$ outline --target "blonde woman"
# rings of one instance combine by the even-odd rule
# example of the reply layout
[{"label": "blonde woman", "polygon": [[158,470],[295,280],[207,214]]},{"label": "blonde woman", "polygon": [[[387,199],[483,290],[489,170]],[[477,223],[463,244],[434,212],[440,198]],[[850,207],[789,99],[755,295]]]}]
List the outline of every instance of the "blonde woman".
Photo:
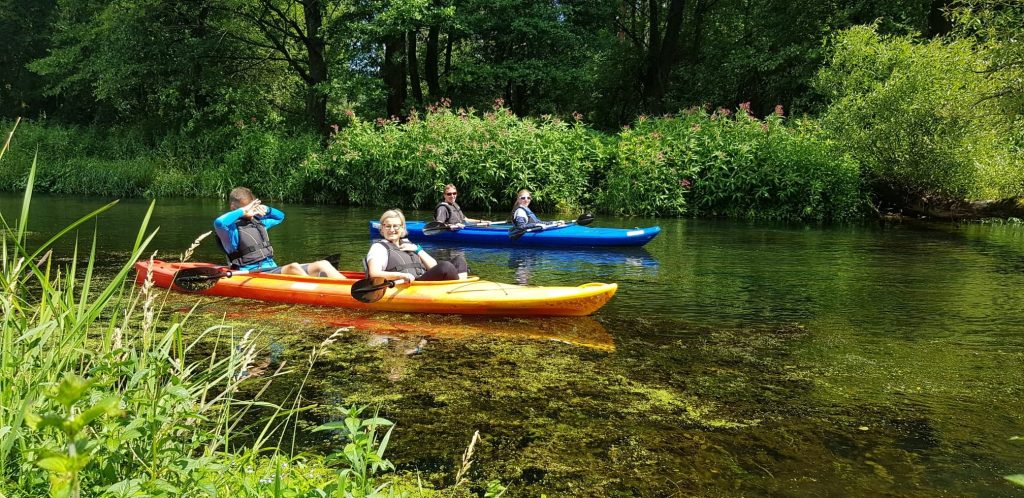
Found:
[{"label": "blonde woman", "polygon": [[379,230],[383,240],[373,243],[366,257],[367,276],[371,278],[383,278],[389,280],[403,280],[407,283],[417,280],[432,281],[466,279],[468,270],[465,259],[460,256],[454,258],[452,262],[436,260],[419,246],[404,238],[408,235],[404,214],[398,209],[387,210],[381,217]]}]

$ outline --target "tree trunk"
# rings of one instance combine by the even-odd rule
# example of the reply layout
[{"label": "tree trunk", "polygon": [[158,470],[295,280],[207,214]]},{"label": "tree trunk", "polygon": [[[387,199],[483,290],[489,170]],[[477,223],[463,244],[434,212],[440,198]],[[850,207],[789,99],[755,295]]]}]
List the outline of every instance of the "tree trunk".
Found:
[{"label": "tree trunk", "polygon": [[410,30],[408,33],[408,57],[409,80],[413,98],[417,105],[422,106],[424,99],[419,75],[417,47],[417,42],[418,30]]},{"label": "tree trunk", "polygon": [[448,75],[451,71],[452,53],[454,40],[453,39],[453,35],[449,33],[446,39],[445,59],[444,68],[444,75]]},{"label": "tree trunk", "polygon": [[644,79],[644,95],[648,111],[654,114],[661,114],[663,107],[663,102],[667,89],[669,75],[678,58],[679,46],[679,39],[681,31],[685,4],[683,0],[671,0],[663,37],[659,33],[660,20],[659,15],[659,0],[649,0],[649,15],[650,31],[646,73]]},{"label": "tree trunk", "polygon": [[312,125],[325,139],[328,135],[328,129],[326,121],[327,97],[323,89],[329,78],[328,67],[325,57],[326,42],[320,34],[323,23],[322,5],[320,0],[306,0],[302,2],[306,29],[305,44],[308,56],[309,72],[308,91],[306,106],[307,115]]},{"label": "tree trunk", "polygon": [[913,215],[950,220],[988,218],[1024,218],[1024,197],[1015,197],[1006,199],[994,200],[968,201],[964,200],[953,201],[929,198],[923,198],[907,207],[906,212]]},{"label": "tree trunk", "polygon": [[944,11],[948,8],[951,0],[932,0],[930,6],[929,13],[927,19],[928,26],[927,33],[930,37],[936,37],[949,34],[953,30],[953,25],[945,15]]},{"label": "tree trunk", "polygon": [[439,55],[438,51],[439,47],[439,32],[440,30],[438,26],[431,26],[428,33],[424,69],[430,99],[435,102],[441,99],[441,94],[439,82],[438,69]]},{"label": "tree trunk", "polygon": [[407,95],[404,53],[405,49],[405,41],[404,32],[396,35],[389,36],[385,41],[385,58],[382,70],[383,80],[388,91],[386,108],[387,116],[392,117],[401,117]]}]

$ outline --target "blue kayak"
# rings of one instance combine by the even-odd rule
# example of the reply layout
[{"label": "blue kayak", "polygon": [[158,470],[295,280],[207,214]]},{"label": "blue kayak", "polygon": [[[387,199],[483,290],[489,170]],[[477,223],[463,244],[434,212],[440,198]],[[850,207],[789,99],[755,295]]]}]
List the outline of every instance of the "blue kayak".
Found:
[{"label": "blue kayak", "polygon": [[[509,236],[510,225],[505,223],[486,226],[468,226],[459,230],[445,231],[428,236],[422,232],[426,222],[416,221],[408,221],[406,225],[409,233],[408,238],[413,241],[434,242],[450,242],[465,245],[496,245],[516,247],[639,247],[647,243],[660,233],[660,226],[631,229],[586,227],[571,223],[560,226],[547,226],[541,231],[529,231],[516,240],[511,240]],[[370,232],[372,237],[379,237],[379,221],[370,221]]]}]

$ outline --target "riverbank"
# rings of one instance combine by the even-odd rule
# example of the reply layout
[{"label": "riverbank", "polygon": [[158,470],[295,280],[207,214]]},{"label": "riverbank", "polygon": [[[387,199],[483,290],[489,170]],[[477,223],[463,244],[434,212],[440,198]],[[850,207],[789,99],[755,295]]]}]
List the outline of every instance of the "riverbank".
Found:
[{"label": "riverbank", "polygon": [[324,149],[314,136],[286,137],[259,122],[237,123],[235,127],[200,137],[177,135],[158,138],[134,135],[130,130],[79,129],[22,122],[0,173],[0,190],[17,191],[23,188],[27,170],[38,150],[37,192],[118,197],[222,197],[234,185],[247,185],[266,199],[376,207],[432,208],[444,183],[453,182],[461,186],[460,202],[465,209],[504,213],[519,188],[533,189],[536,210],[576,212],[582,209],[632,216],[721,216],[758,219],[837,221],[862,217],[866,207],[857,165],[822,134],[800,120],[791,124],[779,113],[760,120],[741,110],[692,110],[674,117],[643,118],[614,136],[599,132],[578,121],[520,118],[503,108],[479,114],[440,106],[404,123],[363,121],[353,116]]}]

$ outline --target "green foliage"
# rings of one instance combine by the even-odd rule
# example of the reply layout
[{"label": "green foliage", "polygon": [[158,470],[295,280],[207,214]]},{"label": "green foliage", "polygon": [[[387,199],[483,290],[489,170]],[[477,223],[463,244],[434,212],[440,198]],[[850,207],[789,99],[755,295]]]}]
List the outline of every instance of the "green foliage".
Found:
[{"label": "green foliage", "polygon": [[1024,193],[1024,162],[1013,156],[1005,131],[1005,122],[982,97],[990,87],[977,68],[979,60],[969,43],[941,41],[917,42],[908,37],[881,37],[870,27],[856,27],[837,35],[832,42],[829,64],[818,73],[816,85],[832,102],[823,118],[824,127],[864,166],[867,181],[881,201],[900,204],[926,195],[957,199],[982,196],[1004,197]]},{"label": "green foliage", "polygon": [[615,164],[608,172],[598,202],[602,209],[627,215],[693,215],[772,219],[813,220],[846,220],[858,215],[862,206],[858,165],[808,127],[787,128],[778,114],[763,121],[750,117],[742,107],[735,118],[725,108],[711,114],[695,110],[676,117],[641,119],[620,134]]},{"label": "green foliage", "polygon": [[359,205],[396,206],[407,208],[431,207],[440,200],[441,187],[450,181],[460,186],[460,204],[469,209],[510,210],[515,193],[522,188],[534,189],[537,209],[576,210],[590,201],[588,178],[605,160],[602,136],[579,123],[569,124],[553,118],[542,121],[517,118],[504,107],[478,116],[468,111],[440,107],[403,125],[392,122],[371,123],[358,120],[338,133],[324,153],[313,156],[304,164],[297,181],[305,186],[299,190],[312,193],[316,201],[337,201]]},{"label": "green foliage", "polygon": [[[246,375],[258,353],[251,330],[238,339],[229,327],[219,324],[186,338],[186,322],[161,318],[160,300],[151,275],[141,270],[138,288],[127,278],[154,235],[146,235],[154,204],[145,217],[127,262],[102,286],[93,280],[96,244],[94,236],[84,269],[78,266],[77,244],[68,267],[55,267],[50,247],[59,239],[114,206],[116,201],[87,214],[32,250],[25,245],[36,169],[29,168],[21,214],[13,225],[0,213],[0,439],[0,496],[165,496],[193,495],[250,497],[409,496],[414,488],[424,497],[428,491],[392,476],[387,482],[383,473],[395,469],[384,457],[391,429],[378,441],[377,428],[394,426],[381,418],[361,419],[362,409],[350,408],[342,425],[325,424],[324,430],[343,429],[348,441],[337,463],[317,456],[289,457],[266,444],[282,430],[295,430],[290,417],[307,408],[297,405],[289,410],[258,399],[273,378],[291,373],[283,368],[252,389],[256,397],[245,400],[246,384],[260,383]],[[314,349],[306,363],[311,368],[333,337]],[[244,449],[236,450],[236,439],[245,441]],[[9,160],[3,147],[0,161]]]},{"label": "green foliage", "polygon": [[982,58],[986,76],[992,83],[994,88],[988,97],[995,98],[1005,111],[1014,116],[1024,115],[1024,39],[1020,36],[1021,28],[1024,24],[1024,3],[1013,0],[966,0],[957,3],[951,12],[957,34],[975,42]]},{"label": "green foliage", "polygon": [[[339,473],[337,482],[325,490],[331,495],[356,496],[374,498],[395,495],[388,488],[387,483],[378,486],[373,477],[380,472],[394,469],[394,465],[383,457],[394,428],[393,422],[376,416],[362,420],[361,415],[365,408],[354,407],[348,409],[342,421],[330,422],[317,427],[314,431],[338,431],[347,442],[341,451],[334,454],[329,458],[343,462],[346,467]],[[377,438],[377,428],[388,427],[387,431],[378,442]]]}]

